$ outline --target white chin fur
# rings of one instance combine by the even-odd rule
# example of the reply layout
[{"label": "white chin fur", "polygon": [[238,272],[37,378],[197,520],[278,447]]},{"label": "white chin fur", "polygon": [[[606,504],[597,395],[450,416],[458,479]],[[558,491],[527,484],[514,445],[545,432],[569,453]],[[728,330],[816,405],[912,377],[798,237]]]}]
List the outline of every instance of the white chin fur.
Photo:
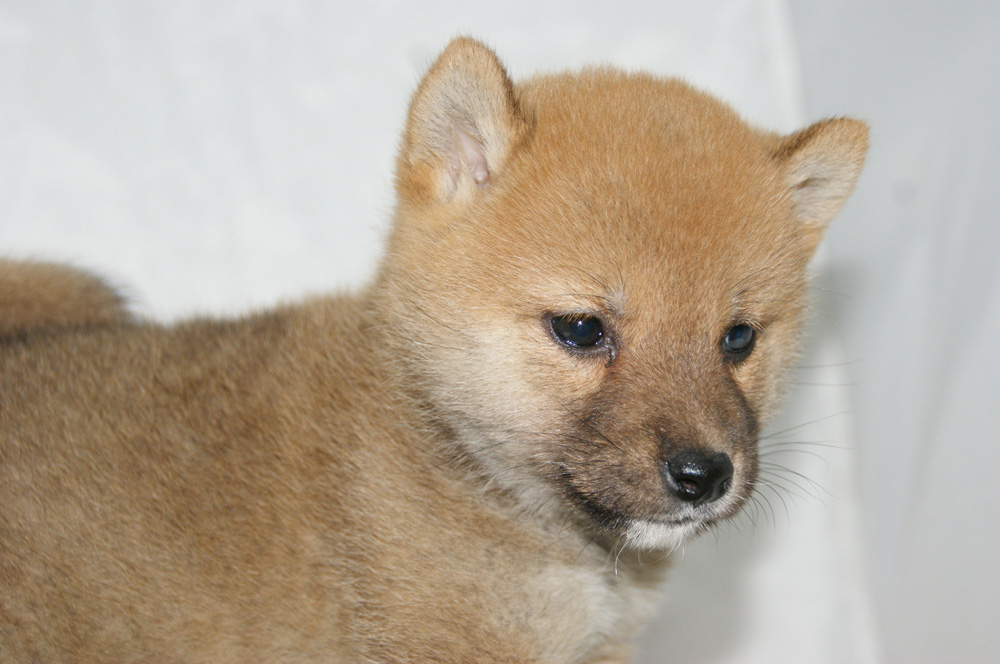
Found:
[{"label": "white chin fur", "polygon": [[687,538],[696,533],[699,529],[698,523],[694,522],[678,524],[667,524],[641,520],[631,522],[626,531],[626,540],[630,546],[640,549],[673,550],[679,547]]}]

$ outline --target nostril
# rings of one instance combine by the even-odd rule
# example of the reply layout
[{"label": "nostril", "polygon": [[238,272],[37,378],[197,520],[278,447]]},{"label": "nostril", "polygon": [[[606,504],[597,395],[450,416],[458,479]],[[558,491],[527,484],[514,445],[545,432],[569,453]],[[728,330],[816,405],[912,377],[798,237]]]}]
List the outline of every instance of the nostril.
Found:
[{"label": "nostril", "polygon": [[693,496],[702,491],[702,484],[697,481],[682,478],[677,480],[678,490],[686,496]]},{"label": "nostril", "polygon": [[734,469],[728,455],[721,453],[707,454],[689,452],[677,455],[667,460],[665,478],[680,499],[697,505],[716,500],[724,495],[730,487]]}]

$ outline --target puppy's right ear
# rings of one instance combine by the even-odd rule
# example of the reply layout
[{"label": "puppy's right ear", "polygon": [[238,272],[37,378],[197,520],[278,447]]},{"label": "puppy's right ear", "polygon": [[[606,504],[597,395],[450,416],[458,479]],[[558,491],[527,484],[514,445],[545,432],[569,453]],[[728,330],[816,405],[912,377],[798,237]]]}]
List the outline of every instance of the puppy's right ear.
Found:
[{"label": "puppy's right ear", "polygon": [[452,41],[439,57],[421,83],[411,103],[401,151],[397,163],[397,186],[402,200],[429,203],[469,199],[488,186],[502,170],[507,157],[527,132],[528,124],[519,109],[512,82],[496,55],[480,42],[467,38],[459,38]]}]

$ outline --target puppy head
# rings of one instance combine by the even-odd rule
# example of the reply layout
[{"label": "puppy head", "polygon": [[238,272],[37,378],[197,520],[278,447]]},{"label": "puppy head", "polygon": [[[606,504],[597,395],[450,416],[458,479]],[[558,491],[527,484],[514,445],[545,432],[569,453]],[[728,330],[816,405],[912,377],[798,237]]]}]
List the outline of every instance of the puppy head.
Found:
[{"label": "puppy head", "polygon": [[805,269],[823,230],[853,189],[866,151],[867,129],[856,120],[829,120],[786,138],[750,128],[722,103],[680,82],[604,69],[541,77],[515,87],[494,54],[477,42],[461,38],[448,46],[422,82],[413,100],[397,166],[398,215],[379,280],[379,300],[395,353],[436,420],[451,433],[486,479],[526,499],[550,505],[553,493],[597,530],[644,548],[673,547],[687,535],[736,512],[754,488],[758,429],[775,407],[785,369],[795,355],[806,284]]}]

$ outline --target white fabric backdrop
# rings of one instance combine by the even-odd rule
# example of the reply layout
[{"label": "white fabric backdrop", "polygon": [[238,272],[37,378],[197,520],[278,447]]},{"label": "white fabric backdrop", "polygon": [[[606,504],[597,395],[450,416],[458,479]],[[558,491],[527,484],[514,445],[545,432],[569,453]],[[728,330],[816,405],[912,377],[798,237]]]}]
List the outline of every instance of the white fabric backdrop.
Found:
[{"label": "white fabric backdrop", "polygon": [[808,105],[812,114],[857,113],[873,125],[871,157],[853,202],[829,234],[826,245],[832,257],[828,286],[850,296],[836,300],[831,319],[852,360],[849,373],[853,389],[857,456],[867,564],[886,662],[1000,662],[1000,571],[1000,499],[997,488],[1000,471],[1000,361],[1000,208],[997,195],[1000,167],[1000,2],[875,2],[856,0],[835,3],[792,1],[804,65]]},{"label": "white fabric backdrop", "polygon": [[[435,1],[337,4],[315,0],[233,0],[69,3],[61,0],[0,0],[0,250],[2,254],[63,259],[97,268],[128,288],[142,313],[162,319],[202,312],[235,313],[307,292],[360,283],[371,273],[391,207],[391,166],[408,96],[437,51],[456,33],[480,36],[496,47],[515,76],[602,61],[684,77],[721,95],[760,125],[786,131],[830,113],[856,112],[876,123],[876,153],[856,200],[836,224],[818,277],[837,294],[816,290],[817,315],[796,390],[773,437],[768,458],[806,476],[775,470],[769,478],[785,488],[770,494],[754,525],[746,517],[687,547],[667,591],[663,610],[644,638],[640,662],[831,662],[922,661],[898,646],[907,632],[935,635],[935,601],[957,599],[946,589],[980,580],[998,596],[985,564],[997,559],[996,534],[985,549],[976,545],[977,525],[994,520],[991,476],[972,451],[999,441],[987,405],[997,403],[997,362],[988,356],[997,322],[998,283],[988,257],[996,255],[997,225],[974,221],[989,218],[983,172],[996,174],[996,125],[957,131],[978,161],[963,163],[944,136],[922,151],[920,135],[973,101],[975,73],[950,82],[948,65],[926,51],[913,61],[890,51],[897,46],[917,50],[916,38],[885,46],[885,37],[904,29],[887,10],[876,14],[869,34],[854,24],[854,11],[793,4],[804,31],[795,33],[785,1],[762,0],[548,3],[511,0],[498,6]],[[901,119],[894,113],[924,99],[906,94],[906,84],[881,85],[901,73],[916,81],[927,66],[949,90],[970,93]],[[957,657],[929,656],[926,661],[985,661],[979,623],[947,622]],[[945,172],[943,162],[907,180],[886,173],[895,164],[917,169],[945,154],[961,169]],[[885,215],[884,191],[911,201],[909,231],[899,230],[902,213]],[[946,570],[951,555],[945,541],[961,542],[961,561],[986,579]],[[985,22],[970,21],[939,40],[958,46],[967,31],[986,36]],[[955,435],[973,468],[943,458],[944,442]],[[796,40],[806,55],[810,113],[804,112]],[[979,616],[997,615],[997,600],[969,590]],[[930,554],[910,556],[905,577],[894,565],[914,545],[934,544]],[[940,314],[922,294],[931,284],[948,306]],[[938,176],[975,196],[969,200],[933,184]],[[950,242],[954,214],[945,227],[938,213],[957,212],[959,237]],[[940,484],[950,501],[938,504],[928,492]],[[886,343],[873,350],[863,342],[876,331]],[[934,583],[905,585],[905,580],[926,573]],[[858,364],[844,364],[867,354],[860,387]],[[971,283],[980,289],[962,299],[953,297]],[[982,512],[955,509],[976,499]],[[961,323],[968,307],[976,312],[969,327]],[[980,261],[966,265],[964,249]],[[862,96],[852,83],[866,80]],[[860,40],[846,46],[840,34]]]}]

